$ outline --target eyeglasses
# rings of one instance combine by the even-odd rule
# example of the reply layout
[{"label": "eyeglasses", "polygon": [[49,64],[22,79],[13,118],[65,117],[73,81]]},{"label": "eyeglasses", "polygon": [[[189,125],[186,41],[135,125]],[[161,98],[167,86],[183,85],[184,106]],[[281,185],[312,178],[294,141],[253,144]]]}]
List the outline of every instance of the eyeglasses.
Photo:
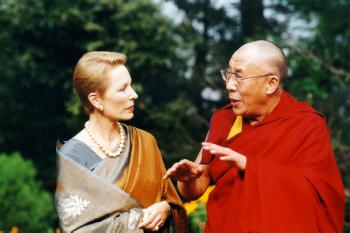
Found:
[{"label": "eyeglasses", "polygon": [[241,85],[243,81],[243,80],[255,78],[267,77],[268,76],[272,74],[267,74],[254,76],[246,77],[242,77],[238,74],[233,72],[229,72],[228,68],[221,70],[220,71],[222,78],[225,82],[227,82],[232,79],[232,80],[236,81],[238,85]]}]

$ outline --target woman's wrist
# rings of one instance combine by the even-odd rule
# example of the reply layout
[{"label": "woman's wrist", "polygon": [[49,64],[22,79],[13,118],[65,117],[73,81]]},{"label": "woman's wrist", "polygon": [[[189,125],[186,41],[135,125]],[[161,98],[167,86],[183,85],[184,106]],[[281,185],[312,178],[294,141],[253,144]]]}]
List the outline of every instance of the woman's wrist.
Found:
[{"label": "woman's wrist", "polygon": [[167,209],[167,210],[169,214],[171,210],[171,206],[169,202],[165,201],[164,202],[164,203]]}]

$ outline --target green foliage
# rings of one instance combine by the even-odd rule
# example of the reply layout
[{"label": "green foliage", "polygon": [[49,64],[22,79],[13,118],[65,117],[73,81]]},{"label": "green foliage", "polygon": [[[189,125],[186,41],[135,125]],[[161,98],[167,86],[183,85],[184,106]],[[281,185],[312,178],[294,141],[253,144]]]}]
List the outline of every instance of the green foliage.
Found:
[{"label": "green foliage", "polygon": [[[158,136],[157,139],[159,144],[165,149],[166,155],[166,165],[170,166],[179,160],[179,156],[194,160],[199,150],[200,143],[204,138],[206,133],[207,121],[199,116],[197,107],[189,99],[181,95],[174,100],[162,105],[154,107],[154,111],[150,114],[148,119],[154,122],[155,128],[151,130]],[[164,134],[164,132],[169,132],[169,134]],[[199,137],[194,135],[200,135],[199,139],[196,139]],[[177,132],[175,134],[171,132]],[[166,144],[166,147],[162,146]]]},{"label": "green foliage", "polygon": [[0,230],[9,231],[14,226],[18,227],[21,232],[48,232],[55,217],[52,196],[47,192],[43,190],[41,184],[36,179],[36,171],[32,163],[23,159],[19,153],[13,153],[11,154],[0,154],[0,207]]},{"label": "green foliage", "polygon": [[196,210],[189,215],[190,224],[189,228],[191,233],[200,233],[204,232],[205,222],[207,221],[206,208],[204,204],[200,202]]}]

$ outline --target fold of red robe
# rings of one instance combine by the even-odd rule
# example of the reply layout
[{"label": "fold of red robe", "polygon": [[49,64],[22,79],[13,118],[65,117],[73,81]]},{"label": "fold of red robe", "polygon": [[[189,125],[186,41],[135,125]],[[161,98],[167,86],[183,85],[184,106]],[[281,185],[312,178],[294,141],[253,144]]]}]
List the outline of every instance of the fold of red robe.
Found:
[{"label": "fold of red robe", "polygon": [[207,205],[208,220],[205,229],[206,233],[220,232],[241,233],[255,232],[264,233],[291,233],[342,232],[344,220],[345,197],[342,182],[332,150],[329,133],[323,116],[315,111],[306,103],[298,102],[284,91],[278,105],[264,120],[254,126],[244,123],[242,132],[229,140],[226,139],[235,118],[230,104],[215,112],[212,118],[207,141],[230,148],[248,157],[246,170],[242,173],[231,167],[206,151],[203,152],[202,163],[210,163],[209,170],[210,175],[216,186],[210,195]]}]

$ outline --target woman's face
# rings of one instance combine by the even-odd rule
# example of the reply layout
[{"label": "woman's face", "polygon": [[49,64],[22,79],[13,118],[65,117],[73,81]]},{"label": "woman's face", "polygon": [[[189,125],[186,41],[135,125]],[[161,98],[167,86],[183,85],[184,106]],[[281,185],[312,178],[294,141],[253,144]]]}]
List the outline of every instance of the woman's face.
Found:
[{"label": "woman's face", "polygon": [[131,78],[129,73],[127,69],[124,65],[119,65],[108,71],[107,76],[108,81],[108,86],[104,94],[100,98],[100,103],[103,108],[102,114],[108,118],[112,121],[121,120],[130,120],[134,115],[134,101],[138,97],[136,93],[131,86]]}]

